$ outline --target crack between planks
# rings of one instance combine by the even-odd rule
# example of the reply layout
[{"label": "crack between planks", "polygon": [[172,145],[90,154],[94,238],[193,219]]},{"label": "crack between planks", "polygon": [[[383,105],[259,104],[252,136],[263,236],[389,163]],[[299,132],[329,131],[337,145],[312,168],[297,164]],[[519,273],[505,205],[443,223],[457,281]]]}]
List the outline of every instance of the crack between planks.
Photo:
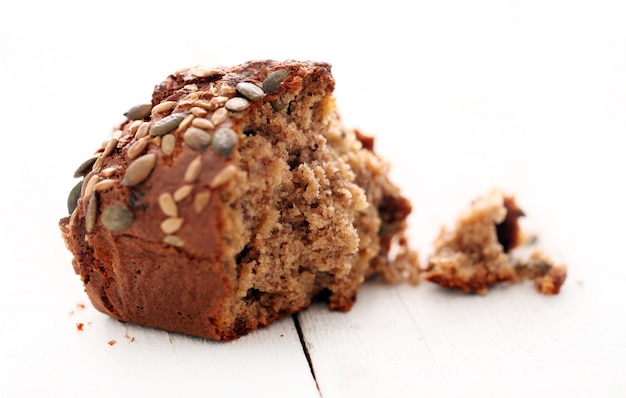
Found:
[{"label": "crack between planks", "polygon": [[314,368],[308,347],[303,334],[299,319],[299,314],[292,314],[292,316],[299,339],[305,356],[312,376],[319,394],[320,398],[324,398],[321,391],[316,377]]}]

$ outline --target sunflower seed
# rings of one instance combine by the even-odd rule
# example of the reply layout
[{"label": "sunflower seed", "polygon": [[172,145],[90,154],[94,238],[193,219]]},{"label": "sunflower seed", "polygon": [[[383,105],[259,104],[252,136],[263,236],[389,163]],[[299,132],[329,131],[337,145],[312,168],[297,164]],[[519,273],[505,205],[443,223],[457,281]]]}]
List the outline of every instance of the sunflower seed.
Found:
[{"label": "sunflower seed", "polygon": [[279,88],[281,83],[289,76],[289,72],[285,69],[281,69],[273,72],[268,75],[262,84],[263,91],[268,94],[272,94],[276,92]]},{"label": "sunflower seed", "polygon": [[176,133],[184,131],[190,126],[195,118],[195,115],[191,114],[190,114],[185,117],[176,130],[175,134]]},{"label": "sunflower seed", "polygon": [[114,167],[109,167],[104,169],[99,173],[102,175],[102,176],[107,178],[113,176],[116,170],[116,168]]},{"label": "sunflower seed", "polygon": [[203,118],[197,118],[193,120],[192,125],[192,126],[205,130],[211,130],[215,128],[215,127],[211,121],[207,119]]},{"label": "sunflower seed", "polygon": [[165,101],[161,103],[157,105],[156,105],[152,108],[151,115],[155,115],[159,113],[165,113],[169,111],[175,107],[177,103],[176,101]]},{"label": "sunflower seed", "polygon": [[72,214],[76,208],[77,206],[78,199],[80,198],[81,191],[82,189],[83,181],[81,180],[73,187],[68,196],[67,202],[68,210],[68,214]]},{"label": "sunflower seed", "polygon": [[261,99],[264,95],[264,91],[260,88],[252,83],[246,82],[241,82],[236,85],[236,89],[240,94],[246,98],[251,101],[256,101]]},{"label": "sunflower seed", "polygon": [[161,136],[166,134],[176,129],[187,115],[186,113],[177,113],[168,116],[158,121],[154,124],[150,130],[150,135],[155,136]]},{"label": "sunflower seed", "polygon": [[203,152],[207,149],[211,142],[211,135],[204,130],[196,127],[191,127],[185,131],[183,138],[185,143],[186,144],[193,149]]},{"label": "sunflower seed", "polygon": [[184,219],[179,217],[169,217],[164,220],[160,225],[161,229],[164,233],[169,235],[174,233],[178,231],[182,226],[184,221]]},{"label": "sunflower seed", "polygon": [[175,201],[171,194],[167,192],[165,192],[158,196],[158,201],[160,208],[165,215],[172,217],[178,217],[178,209]]},{"label": "sunflower seed", "polygon": [[129,147],[127,151],[127,155],[129,159],[135,159],[135,158],[143,153],[149,143],[151,138],[150,136],[146,136],[137,141],[136,141]]},{"label": "sunflower seed", "polygon": [[93,172],[98,173],[101,171],[104,162],[104,158],[103,156],[99,156],[96,160],[97,161],[93,164],[92,169]]},{"label": "sunflower seed", "polygon": [[182,186],[175,191],[173,195],[173,199],[177,202],[179,202],[186,198],[192,191],[193,189],[193,185],[189,184]]},{"label": "sunflower seed", "polygon": [[140,120],[136,120],[132,122],[129,127],[129,131],[131,134],[135,134],[137,131],[139,127],[143,122]]},{"label": "sunflower seed", "polygon": [[179,237],[175,235],[168,235],[164,237],[163,242],[170,245],[180,247],[184,246],[184,241]]},{"label": "sunflower seed", "polygon": [[120,205],[112,205],[106,208],[105,208],[101,215],[101,221],[104,226],[108,229],[114,232],[122,231],[126,229],[131,225],[134,218],[133,213],[129,209],[124,206]]},{"label": "sunflower seed", "polygon": [[193,76],[201,78],[212,77],[219,75],[223,74],[222,73],[221,71],[216,69],[203,67],[195,67],[190,70],[190,72]]},{"label": "sunflower seed", "polygon": [[189,91],[192,92],[198,91],[198,86],[195,84],[188,84],[183,87],[184,89]]},{"label": "sunflower seed", "polygon": [[207,110],[197,106],[195,106],[191,108],[190,111],[193,115],[199,118],[203,118],[207,114]]},{"label": "sunflower seed", "polygon": [[202,169],[202,155],[198,155],[195,159],[191,161],[186,170],[184,176],[184,181],[190,184],[196,181]]},{"label": "sunflower seed", "polygon": [[83,162],[75,171],[73,175],[74,178],[77,178],[82,177],[89,173],[91,170],[98,157],[99,156],[95,156]]},{"label": "sunflower seed", "polygon": [[194,209],[196,213],[196,214],[200,214],[204,208],[205,208],[208,203],[210,199],[210,191],[206,190],[205,190],[196,194],[194,198]]},{"label": "sunflower seed", "polygon": [[150,114],[152,108],[152,104],[140,104],[130,108],[124,115],[127,119],[132,120],[142,120]]},{"label": "sunflower seed", "polygon": [[159,137],[155,137],[150,141],[156,146],[160,146],[161,144],[161,140],[162,140],[161,136],[157,136]]},{"label": "sunflower seed", "polygon": [[237,144],[237,137],[236,133],[232,130],[228,128],[219,128],[215,133],[212,140],[211,144],[212,148],[216,153],[225,158],[229,158]]},{"label": "sunflower seed", "polygon": [[212,114],[211,118],[211,122],[216,126],[227,120],[229,116],[229,111],[225,108],[219,108]]},{"label": "sunflower seed", "polygon": [[86,183],[86,185],[84,191],[83,197],[89,197],[93,192],[94,186],[98,183],[100,179],[98,175],[94,174]]},{"label": "sunflower seed", "polygon": [[227,101],[225,105],[225,108],[234,112],[242,111],[249,107],[250,103],[250,101],[245,98],[241,97],[234,97]]},{"label": "sunflower seed", "polygon": [[164,154],[168,155],[172,154],[175,148],[176,140],[175,136],[172,134],[168,134],[162,137],[161,148]]},{"label": "sunflower seed", "polygon": [[118,129],[112,132],[112,138],[115,139],[119,140],[122,136],[125,133],[122,130]]},{"label": "sunflower seed", "polygon": [[215,104],[219,107],[221,107],[225,105],[225,103],[231,98],[224,96],[218,96],[213,98],[209,101],[213,104]]},{"label": "sunflower seed", "polygon": [[87,209],[85,216],[85,225],[87,232],[91,232],[97,220],[98,206],[98,199],[97,194],[94,193],[91,197],[88,204]]},{"label": "sunflower seed", "polygon": [[147,154],[140,157],[130,164],[127,170],[121,183],[122,186],[134,186],[142,182],[149,176],[153,169],[155,165],[156,161],[156,154]]},{"label": "sunflower seed", "polygon": [[210,184],[210,188],[216,188],[222,185],[233,178],[235,175],[237,170],[234,165],[230,164],[218,172],[213,179]]},{"label": "sunflower seed", "polygon": [[193,102],[194,107],[199,107],[206,110],[214,110],[218,108],[218,107],[217,103],[211,103],[210,101],[202,100],[197,100]]},{"label": "sunflower seed", "polygon": [[84,198],[85,194],[86,187],[89,181],[98,173],[92,170],[84,177],[80,196]]},{"label": "sunflower seed", "polygon": [[233,96],[236,92],[236,90],[230,86],[226,84],[222,84],[219,89],[218,94],[220,96]]},{"label": "sunflower seed", "polygon": [[97,192],[100,191],[104,191],[114,186],[117,182],[116,180],[106,179],[96,183],[93,187],[93,190]]},{"label": "sunflower seed", "polygon": [[135,135],[135,139],[138,140],[148,135],[150,128],[150,123],[148,122],[142,122],[142,123],[139,127]]},{"label": "sunflower seed", "polygon": [[102,154],[102,158],[106,158],[108,156],[113,152],[117,145],[119,141],[118,139],[114,138],[109,141]]}]

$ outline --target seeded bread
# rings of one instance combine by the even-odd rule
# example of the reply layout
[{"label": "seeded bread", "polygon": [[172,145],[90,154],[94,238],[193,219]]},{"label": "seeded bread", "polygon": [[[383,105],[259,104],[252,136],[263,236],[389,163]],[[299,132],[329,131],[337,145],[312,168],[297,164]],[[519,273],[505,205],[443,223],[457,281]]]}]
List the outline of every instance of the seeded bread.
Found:
[{"label": "seeded bread", "polygon": [[124,321],[216,340],[231,340],[309,306],[314,300],[325,299],[333,310],[348,311],[353,304],[362,281],[377,274],[387,281],[418,281],[419,268],[416,254],[408,248],[404,233],[411,204],[387,178],[388,164],[374,153],[373,139],[342,125],[332,98],[334,83],[328,63],[259,61],[226,68],[188,68],[177,71],[155,88],[151,103],[129,108],[126,120],[90,159],[80,166],[74,176],[81,179],[68,198],[69,215],[60,221],[63,238],[74,256],[73,267],[83,280],[89,298],[98,310]]},{"label": "seeded bread", "polygon": [[497,190],[493,190],[488,194],[475,200],[460,216],[456,222],[455,228],[450,230],[443,228],[435,243],[435,250],[423,275],[425,279],[445,287],[460,289],[467,293],[472,292],[486,295],[489,287],[500,282],[514,283],[529,280],[534,281],[537,291],[544,294],[558,294],[567,274],[567,270],[565,266],[555,264],[550,258],[538,249],[534,249],[527,260],[512,250],[525,243],[517,220],[525,214],[517,204],[513,196],[508,196]]}]

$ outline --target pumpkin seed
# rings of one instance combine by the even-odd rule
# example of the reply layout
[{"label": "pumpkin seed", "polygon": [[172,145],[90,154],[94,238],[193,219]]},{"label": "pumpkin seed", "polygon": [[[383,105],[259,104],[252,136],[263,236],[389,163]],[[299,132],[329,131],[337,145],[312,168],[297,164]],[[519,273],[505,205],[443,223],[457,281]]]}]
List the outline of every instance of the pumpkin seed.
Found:
[{"label": "pumpkin seed", "polygon": [[168,134],[162,137],[161,148],[164,154],[168,155],[172,154],[175,148],[176,140],[175,136],[171,134]]},{"label": "pumpkin seed", "polygon": [[116,232],[122,231],[128,228],[132,223],[134,219],[134,215],[129,209],[122,205],[111,205],[104,209],[101,215],[101,221],[104,226],[111,231]]},{"label": "pumpkin seed", "polygon": [[75,178],[83,177],[90,172],[92,168],[98,157],[99,156],[95,156],[83,162],[75,171],[73,175],[74,179]]},{"label": "pumpkin seed", "polygon": [[91,197],[88,204],[86,213],[85,218],[85,225],[87,232],[91,232],[97,220],[98,204],[98,199],[97,194],[94,193]]},{"label": "pumpkin seed", "polygon": [[229,158],[231,155],[238,141],[236,133],[232,130],[228,128],[219,128],[215,133],[212,140],[211,145],[213,150],[219,155],[225,158]]},{"label": "pumpkin seed", "polygon": [[80,198],[81,191],[82,189],[83,181],[81,180],[73,187],[68,196],[67,202],[68,210],[68,214],[72,214],[76,208],[77,206],[78,199]]},{"label": "pumpkin seed", "polygon": [[177,128],[181,123],[186,116],[187,118],[187,113],[177,113],[168,116],[158,121],[154,124],[150,130],[150,135],[155,136],[161,136],[169,133]]},{"label": "pumpkin seed", "polygon": [[279,88],[281,83],[289,76],[289,72],[285,69],[281,69],[273,72],[268,75],[262,84],[263,91],[268,94],[272,94],[276,92]]},{"label": "pumpkin seed", "polygon": [[246,98],[251,101],[256,101],[261,99],[264,95],[264,91],[260,88],[252,83],[246,82],[241,82],[236,85],[236,89],[240,94]]},{"label": "pumpkin seed", "polygon": [[132,120],[142,120],[150,114],[152,108],[152,104],[140,104],[130,108],[124,115],[127,119]]},{"label": "pumpkin seed", "polygon": [[250,103],[246,98],[240,97],[235,97],[228,100],[225,104],[225,108],[231,111],[235,112],[242,111],[249,107]]},{"label": "pumpkin seed", "polygon": [[136,185],[142,182],[149,176],[153,169],[155,165],[156,161],[156,154],[147,154],[140,157],[130,164],[127,170],[121,183],[122,186],[127,186],[131,187]]},{"label": "pumpkin seed", "polygon": [[196,127],[191,127],[185,131],[183,138],[185,143],[186,144],[193,149],[203,152],[207,149],[211,142],[211,135],[204,130]]}]

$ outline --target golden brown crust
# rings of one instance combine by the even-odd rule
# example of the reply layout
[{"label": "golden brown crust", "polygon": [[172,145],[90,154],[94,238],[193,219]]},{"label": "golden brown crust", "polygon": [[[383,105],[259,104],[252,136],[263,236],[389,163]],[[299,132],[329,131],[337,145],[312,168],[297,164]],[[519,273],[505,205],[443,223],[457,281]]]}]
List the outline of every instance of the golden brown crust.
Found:
[{"label": "golden brown crust", "polygon": [[[379,273],[388,280],[417,279],[417,258],[402,237],[411,205],[387,179],[387,167],[373,152],[373,142],[339,124],[331,95],[334,85],[328,63],[256,61],[232,67],[182,69],[155,87],[152,102],[127,111],[128,118],[96,154],[97,158],[76,172],[84,177],[79,200],[70,199],[67,206],[77,208],[59,223],[66,243],[75,256],[73,263],[95,308],[118,319],[217,340],[230,340],[308,306],[316,297],[327,297],[331,309],[350,310],[358,288],[365,278]],[[402,250],[396,261],[389,258],[390,245],[395,238]]]}]

